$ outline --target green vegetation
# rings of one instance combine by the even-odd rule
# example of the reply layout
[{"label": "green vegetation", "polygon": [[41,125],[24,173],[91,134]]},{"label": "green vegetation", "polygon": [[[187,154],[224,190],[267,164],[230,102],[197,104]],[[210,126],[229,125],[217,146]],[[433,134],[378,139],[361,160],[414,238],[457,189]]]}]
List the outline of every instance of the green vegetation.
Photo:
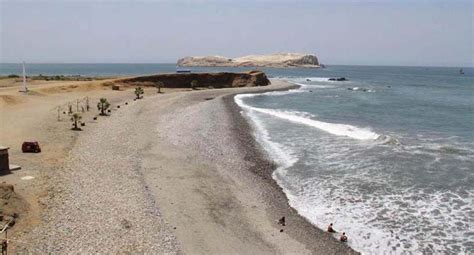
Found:
[{"label": "green vegetation", "polygon": [[160,81],[157,81],[155,86],[156,86],[158,90],[157,93],[161,93],[161,88],[164,87],[164,83]]},{"label": "green vegetation", "polygon": [[134,92],[136,96],[136,99],[140,99],[142,97],[140,96],[144,94],[144,92],[143,88],[139,87],[137,87]]},{"label": "green vegetation", "polygon": [[99,114],[103,116],[108,115],[104,112],[110,107],[110,104],[106,98],[100,98],[100,99],[97,105],[98,109],[101,113]]},{"label": "green vegetation", "polygon": [[[77,75],[48,75],[38,74],[40,75],[28,76],[26,78],[34,80],[55,81],[86,81],[101,80],[114,78],[116,77],[93,77]],[[0,75],[0,79],[4,79],[21,78],[21,76],[16,74],[9,74],[11,75],[1,76]]]},{"label": "green vegetation", "polygon": [[17,78],[21,77],[15,74],[9,74],[11,75],[4,76],[0,76],[0,80],[7,79]]},{"label": "green vegetation", "polygon": [[77,75],[43,75],[41,74],[36,76],[32,76],[31,79],[36,80],[55,81],[86,81],[101,80],[111,78],[109,77],[92,77]]},{"label": "green vegetation", "polygon": [[74,113],[71,118],[71,122],[72,121],[74,125],[73,130],[82,130],[78,127],[78,123],[82,118],[82,116],[78,113]]}]

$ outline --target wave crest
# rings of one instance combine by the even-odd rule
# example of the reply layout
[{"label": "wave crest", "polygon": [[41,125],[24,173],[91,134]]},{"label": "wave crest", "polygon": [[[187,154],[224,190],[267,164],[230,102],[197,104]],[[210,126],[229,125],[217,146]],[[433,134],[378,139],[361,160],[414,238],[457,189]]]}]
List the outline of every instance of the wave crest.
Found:
[{"label": "wave crest", "polygon": [[360,140],[376,140],[380,135],[368,129],[361,128],[345,124],[329,123],[316,120],[309,118],[310,114],[292,111],[286,111],[264,108],[253,107],[248,105],[243,102],[243,98],[255,96],[259,94],[243,94],[235,96],[234,100],[240,107],[244,109],[269,115],[295,123],[301,124],[319,129],[328,133],[339,136],[344,136]]}]

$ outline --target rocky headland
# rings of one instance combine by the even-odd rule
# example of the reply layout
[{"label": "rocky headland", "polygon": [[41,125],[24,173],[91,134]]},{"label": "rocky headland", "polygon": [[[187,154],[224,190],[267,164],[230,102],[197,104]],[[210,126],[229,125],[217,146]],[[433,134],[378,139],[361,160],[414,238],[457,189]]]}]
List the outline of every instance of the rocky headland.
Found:
[{"label": "rocky headland", "polygon": [[277,54],[263,55],[252,55],[235,58],[231,58],[220,56],[204,56],[186,57],[178,60],[177,64],[178,66],[189,67],[197,66],[208,67],[271,67],[279,68],[302,67],[317,68],[321,67],[317,57],[315,55],[295,53],[275,53]]},{"label": "rocky headland", "polygon": [[264,73],[260,71],[248,71],[250,72],[235,73],[231,72],[210,73],[189,73],[167,74],[162,74],[129,78],[117,80],[116,83],[125,85],[142,86],[156,86],[158,82],[162,82],[162,86],[168,88],[191,88],[191,82],[196,81],[198,87],[226,88],[237,87],[241,87],[264,86],[269,85],[270,81]]}]

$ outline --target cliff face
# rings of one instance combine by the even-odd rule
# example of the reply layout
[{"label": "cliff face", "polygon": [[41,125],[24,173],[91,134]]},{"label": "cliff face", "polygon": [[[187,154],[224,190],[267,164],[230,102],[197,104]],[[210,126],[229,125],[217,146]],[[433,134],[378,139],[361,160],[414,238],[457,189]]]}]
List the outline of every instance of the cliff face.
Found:
[{"label": "cliff face", "polygon": [[264,72],[258,71],[249,71],[251,72],[237,73],[224,72],[218,73],[190,73],[168,74],[162,74],[149,76],[145,76],[123,79],[116,82],[128,85],[151,86],[155,86],[159,80],[164,83],[164,87],[173,88],[191,88],[191,82],[195,79],[198,83],[198,87],[208,87],[219,88],[240,87],[263,86],[271,84]]},{"label": "cliff face", "polygon": [[193,66],[216,67],[247,67],[251,66],[260,67],[278,67],[282,68],[293,67],[311,67],[315,68],[320,67],[318,59],[315,55],[292,53],[276,53],[278,54],[264,55],[251,55],[233,59],[220,56],[189,57],[186,57],[178,60],[177,65],[190,67]]},{"label": "cliff face", "polygon": [[204,56],[202,57],[186,57],[178,60],[177,65],[180,66],[228,66],[232,64],[232,59],[230,59],[225,57],[217,56]]}]

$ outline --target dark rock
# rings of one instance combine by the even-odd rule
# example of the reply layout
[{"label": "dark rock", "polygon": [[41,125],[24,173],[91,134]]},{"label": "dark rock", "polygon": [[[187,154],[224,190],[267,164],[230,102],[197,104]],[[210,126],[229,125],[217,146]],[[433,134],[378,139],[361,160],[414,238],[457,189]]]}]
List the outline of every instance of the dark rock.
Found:
[{"label": "dark rock", "polygon": [[235,73],[228,72],[214,73],[188,73],[162,74],[149,76],[145,76],[123,79],[116,82],[132,85],[141,86],[154,86],[159,82],[163,82],[167,88],[190,88],[192,81],[196,80],[200,87],[207,87],[211,86],[215,88],[240,87],[265,86],[271,84],[265,73],[258,71],[249,71],[251,72]]},{"label": "dark rock", "polygon": [[327,80],[332,81],[346,81],[348,80],[344,77],[337,77],[335,78],[330,78]]}]

